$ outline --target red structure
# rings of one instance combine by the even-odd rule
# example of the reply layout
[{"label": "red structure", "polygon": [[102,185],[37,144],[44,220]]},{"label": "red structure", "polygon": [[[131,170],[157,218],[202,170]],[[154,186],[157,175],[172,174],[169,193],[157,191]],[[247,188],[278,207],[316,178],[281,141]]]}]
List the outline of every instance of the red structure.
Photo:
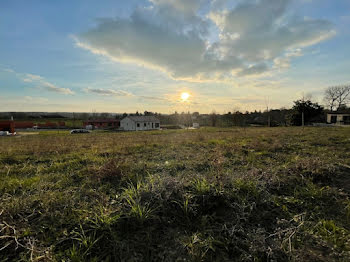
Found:
[{"label": "red structure", "polygon": [[7,131],[13,134],[15,133],[15,125],[14,121],[0,121],[0,131]]},{"label": "red structure", "polygon": [[45,122],[47,123],[41,124],[42,123],[37,124],[38,127],[47,128],[53,128],[57,127],[57,124],[55,123],[49,122]]},{"label": "red structure", "polygon": [[18,129],[23,128],[33,128],[34,125],[36,125],[32,122],[15,122],[15,128],[20,128]]},{"label": "red structure", "polygon": [[56,123],[52,122],[47,122],[45,123],[39,123],[35,126],[38,126],[40,128],[56,128],[61,127],[59,128],[65,127],[65,122],[60,122]]},{"label": "red structure", "polygon": [[0,131],[7,131],[11,133],[15,133],[15,129],[21,129],[32,128],[35,126],[39,127],[40,128],[62,128],[66,127],[65,122],[59,122],[55,123],[51,122],[47,122],[42,124],[36,124],[32,122],[17,122],[10,120],[6,121],[0,121]]},{"label": "red structure", "polygon": [[92,120],[86,121],[83,123],[84,127],[91,125],[92,126],[96,128],[105,128],[116,129],[120,127],[120,121],[116,119],[104,119],[102,120]]}]

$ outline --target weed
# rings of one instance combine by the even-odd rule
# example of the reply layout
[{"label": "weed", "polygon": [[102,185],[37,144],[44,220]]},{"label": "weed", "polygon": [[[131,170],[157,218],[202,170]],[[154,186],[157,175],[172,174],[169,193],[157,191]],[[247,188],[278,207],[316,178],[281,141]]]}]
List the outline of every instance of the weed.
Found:
[{"label": "weed", "polygon": [[200,195],[204,195],[208,193],[211,189],[211,186],[209,182],[204,178],[197,178],[192,181],[191,185],[195,193]]},{"label": "weed", "polygon": [[147,219],[151,218],[152,214],[154,210],[150,208],[150,207],[148,203],[142,203],[141,198],[142,182],[138,182],[136,186],[132,184],[128,185],[130,186],[124,190],[123,194],[126,201],[130,209],[130,213],[129,211],[130,216],[137,218],[139,221],[143,222]]}]

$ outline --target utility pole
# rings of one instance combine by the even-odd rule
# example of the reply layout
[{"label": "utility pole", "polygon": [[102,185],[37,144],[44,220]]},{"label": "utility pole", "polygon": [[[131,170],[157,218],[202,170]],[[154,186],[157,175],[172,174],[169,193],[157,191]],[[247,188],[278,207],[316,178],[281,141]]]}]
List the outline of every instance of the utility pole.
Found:
[{"label": "utility pole", "polygon": [[75,128],[75,113],[73,111],[73,128]]},{"label": "utility pole", "polygon": [[267,110],[268,121],[269,122],[267,123],[269,128],[271,125],[271,121],[269,111],[269,97],[265,97],[265,102]]},{"label": "utility pole", "polygon": [[304,109],[302,112],[302,127],[304,127]]},{"label": "utility pole", "polygon": [[302,100],[303,104],[302,113],[302,126],[304,129],[304,106],[305,100],[304,93],[303,91],[303,96]]}]

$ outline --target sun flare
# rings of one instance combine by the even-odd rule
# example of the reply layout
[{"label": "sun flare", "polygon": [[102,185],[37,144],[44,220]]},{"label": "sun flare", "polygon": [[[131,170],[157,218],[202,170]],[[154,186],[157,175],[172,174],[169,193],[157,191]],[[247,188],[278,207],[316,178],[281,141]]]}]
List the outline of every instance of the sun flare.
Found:
[{"label": "sun flare", "polygon": [[181,93],[181,100],[186,101],[189,99],[190,95],[190,94],[186,92],[182,92],[184,93]]}]

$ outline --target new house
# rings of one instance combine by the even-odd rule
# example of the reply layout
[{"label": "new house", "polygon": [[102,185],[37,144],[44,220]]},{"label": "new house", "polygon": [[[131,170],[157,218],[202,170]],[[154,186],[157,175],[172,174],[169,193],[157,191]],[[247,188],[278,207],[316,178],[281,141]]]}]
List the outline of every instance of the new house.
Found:
[{"label": "new house", "polygon": [[160,129],[160,123],[159,119],[154,116],[127,116],[120,121],[120,127],[122,130],[129,131],[136,131],[151,130],[155,130]]},{"label": "new house", "polygon": [[331,124],[344,125],[350,125],[350,112],[331,112],[327,114],[327,123]]}]

